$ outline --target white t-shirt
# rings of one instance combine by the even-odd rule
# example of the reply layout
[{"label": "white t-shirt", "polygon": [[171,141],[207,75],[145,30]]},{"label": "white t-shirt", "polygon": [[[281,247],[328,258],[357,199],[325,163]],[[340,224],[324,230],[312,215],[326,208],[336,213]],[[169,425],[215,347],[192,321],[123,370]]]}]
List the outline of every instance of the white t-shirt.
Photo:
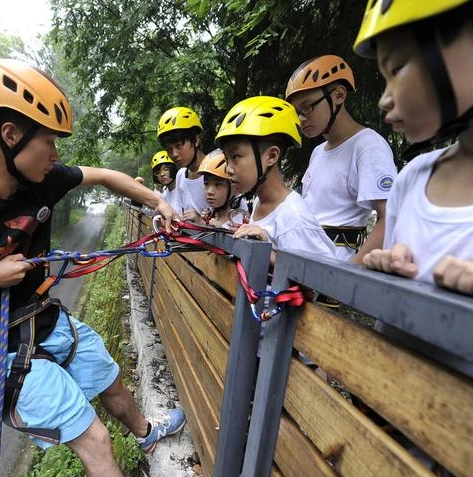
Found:
[{"label": "white t-shirt", "polygon": [[437,159],[449,148],[445,148],[418,156],[403,169],[397,179],[387,203],[386,232],[385,230],[384,248],[390,248],[397,243],[403,243],[407,245],[412,253],[414,262],[419,266],[419,273],[415,279],[433,283],[433,270],[440,260],[447,255],[452,255],[458,258],[473,261],[473,206],[457,207],[442,207],[432,204],[427,197],[425,191]]},{"label": "white t-shirt", "polygon": [[[373,209],[372,200],[385,200],[388,196],[397,173],[392,152],[387,142],[378,133],[366,127],[332,150],[326,151],[327,141],[316,147],[312,153],[308,167],[302,179],[302,196],[320,225],[365,227]],[[355,251],[347,247],[337,247],[337,258],[348,260],[354,255]]]},{"label": "white t-shirt", "polygon": [[[293,190],[275,209],[263,218],[259,220],[253,220],[254,212],[250,218],[250,223],[258,225],[264,229],[268,235],[272,244],[272,248],[277,251],[278,250],[290,251],[310,258],[314,254],[322,254],[329,257],[334,257],[335,253],[335,246],[314,218],[299,194]],[[260,200],[256,197],[254,203],[254,207],[253,212],[257,209]]]},{"label": "white t-shirt", "polygon": [[[473,261],[473,206],[455,207],[442,207],[432,204],[427,197],[425,191],[437,159],[449,148],[445,148],[417,156],[399,174],[387,203],[386,232],[385,230],[384,248],[390,248],[397,243],[405,243],[413,254],[413,259],[419,268],[419,272],[415,279],[433,284],[433,270],[440,260],[447,255],[452,255],[458,258]],[[464,360],[430,345],[392,326],[378,321],[376,325],[377,330],[419,351],[428,356],[468,375],[473,377],[473,362]]]},{"label": "white t-shirt", "polygon": [[205,195],[204,184],[204,179],[202,175],[199,178],[193,179],[186,178],[186,168],[182,168],[177,172],[176,181],[176,188],[179,197],[179,201],[181,209],[176,212],[182,213],[185,210],[192,209],[196,210],[199,214],[208,207]]},{"label": "white t-shirt", "polygon": [[181,213],[182,211],[182,207],[180,201],[180,199],[177,188],[176,186],[173,190],[171,190],[166,187],[164,187],[162,191],[160,193],[163,198],[167,201],[176,212]]}]

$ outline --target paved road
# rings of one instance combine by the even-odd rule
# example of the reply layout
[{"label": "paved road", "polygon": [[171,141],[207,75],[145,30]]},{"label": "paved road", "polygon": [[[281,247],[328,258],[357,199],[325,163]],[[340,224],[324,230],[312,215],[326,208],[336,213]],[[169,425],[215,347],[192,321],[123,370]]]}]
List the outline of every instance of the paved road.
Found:
[{"label": "paved road", "polygon": [[[79,223],[72,227],[61,243],[61,249],[68,251],[78,251],[86,253],[96,250],[100,243],[105,223],[104,206],[96,204],[89,207],[86,214]],[[2,448],[0,470],[1,477],[13,477],[25,471],[24,465],[31,448],[29,438],[17,431],[6,426],[2,426]],[[84,278],[81,277],[62,281],[52,289],[51,296],[61,297],[61,300],[69,309],[73,313],[77,311],[78,301]],[[55,263],[54,267],[59,267],[60,263]]]}]

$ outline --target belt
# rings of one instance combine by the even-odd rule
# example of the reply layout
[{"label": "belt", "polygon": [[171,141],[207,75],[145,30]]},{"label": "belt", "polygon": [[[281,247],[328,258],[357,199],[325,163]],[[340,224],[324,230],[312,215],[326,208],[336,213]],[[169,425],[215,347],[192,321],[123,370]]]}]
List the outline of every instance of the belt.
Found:
[{"label": "belt", "polygon": [[334,243],[336,246],[347,247],[357,250],[361,247],[367,236],[366,227],[333,226],[323,225],[323,229],[328,236]]}]

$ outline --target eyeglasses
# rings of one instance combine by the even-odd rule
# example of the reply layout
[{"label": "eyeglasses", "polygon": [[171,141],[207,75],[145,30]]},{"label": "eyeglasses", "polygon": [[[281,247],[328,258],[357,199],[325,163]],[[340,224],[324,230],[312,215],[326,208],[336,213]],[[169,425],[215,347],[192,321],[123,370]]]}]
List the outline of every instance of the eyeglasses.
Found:
[{"label": "eyeglasses", "polygon": [[330,95],[334,90],[335,89],[333,89],[324,94],[324,95],[313,102],[301,108],[296,110],[298,116],[303,116],[307,118],[314,110],[316,106]]}]

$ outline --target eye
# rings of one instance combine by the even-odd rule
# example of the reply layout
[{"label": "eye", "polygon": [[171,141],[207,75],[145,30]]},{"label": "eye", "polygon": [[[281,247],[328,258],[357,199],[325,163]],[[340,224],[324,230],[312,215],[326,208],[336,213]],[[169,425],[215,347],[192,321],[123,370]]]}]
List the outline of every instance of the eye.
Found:
[{"label": "eye", "polygon": [[396,76],[396,75],[402,67],[402,65],[398,65],[400,66],[397,66],[391,69],[390,72],[392,76]]}]

